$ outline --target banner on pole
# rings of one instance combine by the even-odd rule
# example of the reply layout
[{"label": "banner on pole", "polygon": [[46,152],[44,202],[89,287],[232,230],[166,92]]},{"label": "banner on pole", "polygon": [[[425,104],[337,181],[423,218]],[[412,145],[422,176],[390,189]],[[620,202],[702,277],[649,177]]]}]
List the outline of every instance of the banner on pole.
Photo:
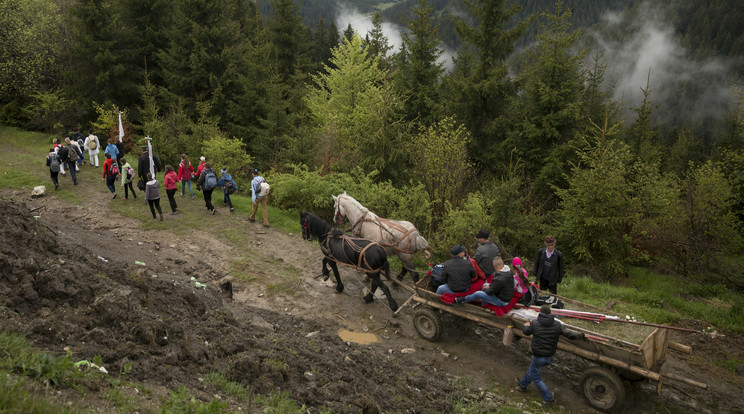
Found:
[{"label": "banner on pole", "polygon": [[121,117],[121,113],[120,111],[118,115],[119,125],[119,141],[120,143],[123,142],[124,132]]}]

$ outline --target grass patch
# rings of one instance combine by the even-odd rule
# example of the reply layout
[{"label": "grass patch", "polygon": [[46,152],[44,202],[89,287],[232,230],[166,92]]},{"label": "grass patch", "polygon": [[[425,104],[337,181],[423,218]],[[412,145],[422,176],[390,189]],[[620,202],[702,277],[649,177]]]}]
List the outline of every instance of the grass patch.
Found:
[{"label": "grass patch", "polygon": [[24,413],[47,414],[65,414],[86,413],[86,410],[72,409],[62,405],[48,402],[40,398],[29,392],[29,388],[34,388],[22,377],[16,377],[0,372],[0,411],[7,413]]},{"label": "grass patch", "polygon": [[585,277],[567,277],[561,285],[561,295],[602,308],[613,300],[618,303],[609,313],[620,315],[630,315],[647,322],[663,324],[673,324],[682,319],[694,319],[711,323],[721,330],[736,333],[744,333],[744,296],[719,285],[712,285],[692,280],[681,281],[678,277],[659,274],[644,268],[633,268],[624,286],[612,285],[605,282],[601,283]]},{"label": "grass patch", "polygon": [[231,381],[225,377],[224,373],[215,371],[210,373],[206,376],[206,382],[214,385],[221,391],[230,396],[242,399],[250,399],[251,393],[249,389],[238,383]]},{"label": "grass patch", "polygon": [[171,391],[168,399],[161,405],[161,414],[178,414],[185,413],[214,414],[227,413],[227,404],[219,400],[214,399],[207,403],[198,400],[189,394],[188,390],[185,386],[180,386],[177,391]]}]

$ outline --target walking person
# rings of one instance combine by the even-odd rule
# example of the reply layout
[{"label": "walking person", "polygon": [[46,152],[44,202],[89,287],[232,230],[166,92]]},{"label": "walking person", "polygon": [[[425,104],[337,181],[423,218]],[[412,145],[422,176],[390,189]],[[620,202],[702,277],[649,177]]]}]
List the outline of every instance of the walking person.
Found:
[{"label": "walking person", "polygon": [[217,185],[223,189],[223,206],[228,206],[231,212],[235,211],[231,202],[230,195],[238,190],[237,183],[233,179],[230,174],[227,173],[227,169],[223,168],[221,171],[221,177],[217,184]]},{"label": "walking person", "polygon": [[69,137],[65,139],[66,145],[70,151],[68,156],[70,159],[74,159],[73,163],[75,168],[74,169],[77,173],[79,170],[80,161],[83,159],[83,154],[82,150],[78,145],[76,141],[71,139]]},{"label": "walking person", "polygon": [[111,157],[111,153],[105,153],[105,160],[103,164],[103,169],[102,180],[105,180],[108,188],[113,195],[112,199],[115,199],[117,196],[116,189],[114,184],[117,177],[119,173],[118,166],[115,159]]},{"label": "walking person", "polygon": [[59,158],[57,154],[54,150],[50,150],[46,158],[46,164],[49,168],[51,180],[52,180],[55,190],[59,189],[58,188],[58,176],[60,169],[60,162]]},{"label": "walking person", "polygon": [[211,163],[205,161],[204,166],[197,183],[197,190],[201,189],[204,197],[206,207],[214,216],[216,210],[211,200],[213,190],[217,185],[217,180],[216,175],[212,169]]},{"label": "walking person", "polygon": [[204,170],[206,161],[204,156],[200,156],[200,162],[197,168],[196,174],[196,177],[200,177],[203,170]]},{"label": "walking person", "polygon": [[92,129],[90,129],[89,134],[86,138],[84,142],[84,146],[87,150],[89,155],[89,165],[92,167],[99,168],[99,158],[98,158],[100,143],[98,137],[94,135]]},{"label": "walking person", "polygon": [[194,170],[192,165],[186,154],[181,154],[181,160],[179,164],[178,175],[178,180],[181,181],[181,196],[183,197],[185,194],[185,188],[187,184],[192,199],[195,199],[194,195],[191,182],[194,174]]},{"label": "walking person", "polygon": [[[138,160],[138,168],[137,170],[140,178],[144,182],[148,181],[147,177],[147,173],[150,172],[150,155],[147,146],[141,146],[141,154]],[[159,158],[153,154],[153,159],[155,178],[158,172],[162,171],[162,165]]]},{"label": "walking person", "polygon": [[252,212],[249,218],[249,222],[255,222],[255,218],[258,208],[259,202],[262,208],[263,222],[264,227],[269,228],[269,223],[267,211],[267,199],[268,193],[264,194],[261,191],[261,183],[265,182],[264,178],[260,176],[257,169],[253,169],[252,174],[253,178],[251,182],[252,200]]},{"label": "walking person", "polygon": [[[76,168],[76,163],[78,156],[73,146],[69,144],[69,139],[70,138],[66,138],[66,142],[69,145],[61,146],[58,152],[60,159],[67,168],[73,181],[74,185],[77,185]],[[64,176],[63,167],[61,170]]]},{"label": "walking person", "polygon": [[548,388],[541,378],[541,370],[552,362],[552,358],[556,351],[559,338],[562,335],[572,340],[585,338],[585,334],[567,329],[561,322],[557,321],[551,313],[551,309],[549,305],[542,305],[536,320],[531,323],[527,322],[523,330],[524,335],[533,335],[531,346],[532,354],[532,358],[530,366],[525,375],[521,380],[517,379],[517,387],[520,392],[526,392],[526,388],[530,383],[534,383],[538,389],[543,400],[543,406],[547,407],[556,403],[555,397]]},{"label": "walking person", "polygon": [[115,145],[113,140],[109,139],[106,147],[104,151],[104,154],[109,154],[112,159],[116,162],[117,162],[117,167],[121,166],[120,165],[117,160],[120,158],[119,155],[119,150],[117,146]]},{"label": "walking person", "polygon": [[556,238],[551,235],[547,235],[544,240],[545,247],[539,249],[533,270],[533,273],[539,283],[540,291],[548,290],[553,294],[557,294],[557,284],[562,281],[564,274],[563,254],[559,250],[555,249],[556,243]]},{"label": "walking person", "polygon": [[175,194],[177,190],[178,177],[171,165],[166,165],[165,168],[164,184],[172,212],[171,214],[174,215],[176,214],[178,210],[175,198]]},{"label": "walking person", "polygon": [[158,218],[157,217],[155,211],[157,209],[161,221],[163,221],[163,216],[162,211],[160,205],[159,184],[157,180],[153,178],[152,174],[148,172],[146,176],[147,180],[145,194],[145,198],[148,204],[154,220]]},{"label": "walking person", "polygon": [[129,195],[129,191],[131,191],[132,196],[136,201],[137,196],[134,190],[132,182],[136,178],[136,174],[131,166],[127,161],[125,157],[122,157],[120,161],[123,163],[121,170],[121,183],[125,190],[125,195],[124,200],[128,200]]},{"label": "walking person", "polygon": [[60,162],[60,172],[63,176],[66,175],[64,167],[65,163],[65,162],[60,153],[63,147],[60,140],[56,138],[54,139],[53,140],[53,145],[52,150],[56,153],[59,158]]}]

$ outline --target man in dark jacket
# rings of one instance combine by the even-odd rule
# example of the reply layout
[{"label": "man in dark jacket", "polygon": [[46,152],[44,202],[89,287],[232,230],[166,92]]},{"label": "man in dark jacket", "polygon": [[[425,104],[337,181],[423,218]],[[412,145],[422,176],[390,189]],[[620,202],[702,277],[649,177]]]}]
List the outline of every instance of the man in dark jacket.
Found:
[{"label": "man in dark jacket", "polygon": [[559,338],[562,334],[570,339],[584,339],[586,334],[566,329],[563,324],[555,319],[548,305],[543,305],[537,318],[533,323],[527,323],[523,330],[524,335],[533,335],[531,347],[533,356],[530,366],[523,379],[518,380],[518,390],[525,393],[527,385],[534,381],[544,401],[543,405],[547,407],[555,403],[556,399],[541,378],[541,369],[552,362],[552,356],[556,353]]},{"label": "man in dark jacket", "polygon": [[533,274],[539,283],[540,290],[548,290],[553,294],[557,294],[557,284],[563,280],[564,272],[563,255],[559,250],[555,249],[556,241],[555,237],[549,235],[544,238],[545,247],[538,250],[533,270]]},{"label": "man in dark jacket", "polygon": [[470,287],[471,281],[476,276],[475,271],[469,260],[465,258],[466,248],[462,246],[457,245],[451,248],[452,258],[443,263],[443,268],[440,279],[444,284],[438,287],[436,292],[439,296],[444,293],[451,293],[453,294],[467,291]]},{"label": "man in dark jacket", "polygon": [[473,258],[486,276],[491,275],[495,270],[492,263],[494,259],[499,256],[499,249],[494,243],[489,240],[489,232],[485,229],[478,232],[475,237],[480,245],[477,248]]},{"label": "man in dark jacket", "polygon": [[465,303],[480,300],[483,307],[488,303],[501,307],[507,306],[512,299],[514,294],[514,278],[511,269],[504,264],[503,260],[498,256],[492,260],[492,265],[495,270],[491,284],[484,284],[481,290],[473,293],[464,297],[455,298],[458,303]]},{"label": "man in dark jacket", "polygon": [[[140,178],[145,182],[147,182],[147,175],[150,171],[149,151],[146,145],[141,147],[142,154],[138,160],[138,167],[137,171]],[[154,170],[155,173],[159,172],[162,168],[161,163],[158,157],[153,154]],[[153,175],[153,179],[155,179],[155,175]]]}]

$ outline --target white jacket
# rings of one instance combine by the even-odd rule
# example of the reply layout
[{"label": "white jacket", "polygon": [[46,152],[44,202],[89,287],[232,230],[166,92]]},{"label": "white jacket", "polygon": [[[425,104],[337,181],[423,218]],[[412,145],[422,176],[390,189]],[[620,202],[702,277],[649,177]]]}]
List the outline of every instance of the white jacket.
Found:
[{"label": "white jacket", "polygon": [[[99,153],[100,145],[100,143],[98,137],[92,134],[91,134],[85,139],[84,146],[84,150],[87,150],[91,155],[95,155]],[[89,147],[89,142],[93,140],[96,144],[96,148],[94,150],[90,150]]]}]

